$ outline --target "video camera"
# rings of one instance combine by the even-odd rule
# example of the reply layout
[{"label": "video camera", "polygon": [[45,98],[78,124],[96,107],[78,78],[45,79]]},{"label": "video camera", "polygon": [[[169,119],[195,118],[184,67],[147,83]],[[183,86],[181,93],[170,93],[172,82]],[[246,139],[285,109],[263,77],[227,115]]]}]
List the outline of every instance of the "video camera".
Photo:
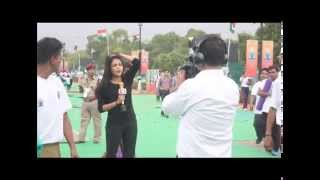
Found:
[{"label": "video camera", "polygon": [[187,79],[195,77],[200,71],[198,67],[194,64],[188,63],[186,64],[185,64],[178,68],[180,69],[177,70],[181,71],[179,70],[184,70],[185,72],[185,78]]},{"label": "video camera", "polygon": [[186,79],[192,78],[196,76],[200,71],[200,69],[198,65],[195,60],[194,55],[194,53],[195,41],[193,37],[190,37],[188,40],[189,53],[187,58],[186,59],[187,63],[186,63],[181,66],[180,66],[178,70],[184,70],[186,75]]},{"label": "video camera", "polygon": [[204,35],[197,38],[190,37],[188,42],[189,50],[189,54],[186,61],[187,61],[187,63],[183,65],[178,69],[183,70],[186,72],[186,79],[195,77],[200,71],[201,68],[200,67],[205,63],[205,59],[204,55],[200,52],[200,47],[207,39],[211,38],[215,38],[222,41],[225,47],[225,55],[226,59],[225,60],[225,65],[227,61],[227,48],[225,43],[218,35],[214,34],[206,34],[208,35]]}]

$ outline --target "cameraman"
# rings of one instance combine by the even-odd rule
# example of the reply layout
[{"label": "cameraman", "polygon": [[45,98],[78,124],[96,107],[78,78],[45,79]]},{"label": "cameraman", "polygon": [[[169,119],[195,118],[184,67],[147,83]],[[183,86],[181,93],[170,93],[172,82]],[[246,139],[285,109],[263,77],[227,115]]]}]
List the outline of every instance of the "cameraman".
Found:
[{"label": "cameraman", "polygon": [[231,157],[233,119],[235,118],[239,97],[238,87],[235,82],[223,74],[222,67],[225,63],[226,46],[223,40],[219,37],[215,35],[206,35],[204,39],[198,41],[202,43],[197,43],[197,54],[202,53],[201,70],[193,79],[186,79],[186,73],[181,73],[184,71],[179,71],[177,75],[177,84],[178,88],[172,93],[165,98],[162,104],[162,110],[171,115],[181,117],[178,133],[177,148],[177,157]]}]

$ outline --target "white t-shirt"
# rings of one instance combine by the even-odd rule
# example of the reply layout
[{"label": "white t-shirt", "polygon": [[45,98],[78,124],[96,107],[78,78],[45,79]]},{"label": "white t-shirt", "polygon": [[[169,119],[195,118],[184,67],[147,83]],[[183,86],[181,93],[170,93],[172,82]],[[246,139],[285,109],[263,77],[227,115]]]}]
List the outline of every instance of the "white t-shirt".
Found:
[{"label": "white t-shirt", "polygon": [[156,78],[156,82],[155,80],[156,84],[155,82],[156,88],[157,90],[159,87],[160,80],[160,76],[157,76]]},{"label": "white t-shirt", "polygon": [[263,84],[262,82],[264,81],[258,81],[257,84],[256,82],[252,88],[251,95],[255,96],[256,98],[255,97],[256,101],[255,99],[254,113],[257,114],[262,114],[262,110],[257,110],[256,108],[259,101],[260,97],[258,94],[259,89],[263,89]]},{"label": "white t-shirt", "polygon": [[98,80],[102,80],[103,76],[102,75],[98,75]]},{"label": "white t-shirt", "polygon": [[65,78],[64,76],[64,80],[66,81],[66,84],[70,84],[70,78],[66,76]]},{"label": "white t-shirt", "polygon": [[282,102],[283,98],[281,91],[281,81],[279,76],[273,83],[272,90],[272,94],[270,100],[270,107],[272,107],[276,109],[276,124],[278,125],[282,125],[283,123],[283,110],[281,110],[281,108],[283,101]]},{"label": "white t-shirt", "polygon": [[181,118],[178,131],[177,150],[178,157],[231,157],[232,147],[232,133],[233,123],[238,105],[239,97],[238,85],[231,79],[224,75],[222,70],[205,70],[198,73],[195,78],[189,79],[182,83],[178,89],[165,97],[162,103],[162,110],[166,113]]},{"label": "white t-shirt", "polygon": [[241,87],[249,87],[248,82],[250,78],[248,77],[244,77],[246,78],[243,78],[241,83]]},{"label": "white t-shirt", "polygon": [[64,138],[63,133],[63,114],[69,110],[72,106],[65,89],[60,79],[54,73],[47,78],[49,79],[44,79],[37,75],[37,135],[41,142],[44,144],[60,142]]}]

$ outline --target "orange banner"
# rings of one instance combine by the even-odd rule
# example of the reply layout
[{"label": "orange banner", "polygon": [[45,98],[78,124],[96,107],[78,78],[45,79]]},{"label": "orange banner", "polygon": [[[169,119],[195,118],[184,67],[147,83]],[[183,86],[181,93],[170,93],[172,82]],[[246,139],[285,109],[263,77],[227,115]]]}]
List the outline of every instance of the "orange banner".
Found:
[{"label": "orange banner", "polygon": [[[148,72],[149,66],[149,53],[147,51],[143,50],[142,49],[141,59],[140,72],[142,75],[146,74],[147,70]],[[139,51],[133,51],[132,54],[133,55],[138,57],[139,55]]]},{"label": "orange banner", "polygon": [[141,69],[141,74],[146,74],[149,68],[149,58],[148,60],[149,53],[145,51],[143,51],[141,59],[141,67],[140,71]]},{"label": "orange banner", "polygon": [[260,67],[264,68],[267,68],[273,65],[273,41],[263,41],[262,50],[262,66]]},{"label": "orange banner", "polygon": [[251,77],[257,76],[256,75],[257,68],[258,56],[258,41],[256,40],[247,40],[246,57],[246,68],[245,75]]}]

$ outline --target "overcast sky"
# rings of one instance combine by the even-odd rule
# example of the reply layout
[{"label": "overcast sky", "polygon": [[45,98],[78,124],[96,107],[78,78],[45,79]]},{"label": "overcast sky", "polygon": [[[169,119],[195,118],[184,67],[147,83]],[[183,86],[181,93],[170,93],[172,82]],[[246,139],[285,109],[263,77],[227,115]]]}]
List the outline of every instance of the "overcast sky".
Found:
[{"label": "overcast sky", "polygon": [[[67,51],[73,51],[74,45],[78,45],[78,49],[85,49],[87,42],[86,36],[97,33],[97,29],[106,28],[108,32],[118,29],[124,29],[128,31],[129,36],[139,33],[139,28],[137,23],[37,23],[37,40],[38,40],[44,37],[55,37],[65,43]],[[220,33],[223,38],[230,38],[237,39],[237,33],[246,32],[252,34],[254,34],[257,29],[260,25],[260,23],[255,24],[253,23],[236,23],[236,33],[232,35],[229,31],[229,23],[143,23],[142,30],[142,41],[151,40],[154,35],[159,34],[164,34],[172,31],[176,33],[181,36],[186,35],[187,31],[191,28],[202,30],[208,33]]]}]

